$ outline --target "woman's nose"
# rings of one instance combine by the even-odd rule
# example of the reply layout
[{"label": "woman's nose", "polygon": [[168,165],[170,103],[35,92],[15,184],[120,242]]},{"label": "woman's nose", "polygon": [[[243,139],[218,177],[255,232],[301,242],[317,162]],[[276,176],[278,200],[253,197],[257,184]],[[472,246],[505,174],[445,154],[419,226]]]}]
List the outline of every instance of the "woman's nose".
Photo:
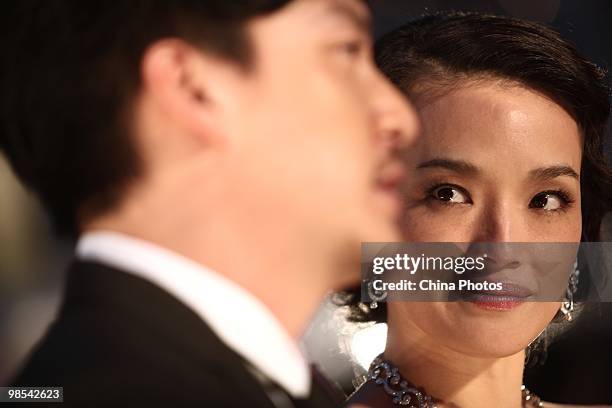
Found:
[{"label": "woman's nose", "polygon": [[524,218],[508,204],[502,203],[497,203],[484,207],[479,217],[471,242],[491,242],[495,243],[506,242],[523,242],[528,241],[526,234],[527,232]]}]

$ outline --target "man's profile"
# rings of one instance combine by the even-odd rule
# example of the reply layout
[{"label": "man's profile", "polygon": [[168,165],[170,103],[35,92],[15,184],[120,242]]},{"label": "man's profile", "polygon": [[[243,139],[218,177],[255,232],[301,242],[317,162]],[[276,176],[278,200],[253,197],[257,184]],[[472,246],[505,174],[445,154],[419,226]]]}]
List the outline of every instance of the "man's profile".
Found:
[{"label": "man's profile", "polygon": [[67,406],[152,405],[189,405],[222,407],[333,406],[332,397],[312,379],[309,367],[295,344],[325,293],[357,282],[360,242],[397,240],[396,220],[402,207],[397,190],[404,172],[395,152],[413,139],[418,121],[404,99],[376,69],[371,59],[368,9],[360,0],[124,1],[100,2],[31,0],[12,4],[3,64],[0,143],[16,174],[41,200],[61,234],[77,239],[75,259],[70,267],[64,302],[56,319],[13,384],[63,386]]}]

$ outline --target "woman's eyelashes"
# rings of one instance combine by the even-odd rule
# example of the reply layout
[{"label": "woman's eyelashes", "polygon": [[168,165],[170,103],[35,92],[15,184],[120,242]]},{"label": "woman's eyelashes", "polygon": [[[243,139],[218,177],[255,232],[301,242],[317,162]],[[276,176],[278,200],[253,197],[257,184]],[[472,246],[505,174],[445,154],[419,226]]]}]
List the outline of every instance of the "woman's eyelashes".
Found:
[{"label": "woman's eyelashes", "polygon": [[[435,183],[426,189],[426,200],[440,205],[451,206],[461,206],[470,205],[474,203],[470,194],[466,189],[456,184],[444,183]],[[533,196],[528,204],[528,208],[538,211],[542,211],[548,214],[567,210],[574,202],[572,195],[568,192],[560,189],[558,190],[548,190],[542,191]]]},{"label": "woman's eyelashes", "polygon": [[445,205],[459,205],[472,204],[472,200],[468,192],[463,188],[457,185],[444,183],[440,183],[430,186],[427,190],[427,199]]},{"label": "woman's eyelashes", "polygon": [[574,202],[569,193],[563,190],[547,190],[538,193],[529,201],[529,208],[544,211],[548,213],[552,213],[567,210]]}]

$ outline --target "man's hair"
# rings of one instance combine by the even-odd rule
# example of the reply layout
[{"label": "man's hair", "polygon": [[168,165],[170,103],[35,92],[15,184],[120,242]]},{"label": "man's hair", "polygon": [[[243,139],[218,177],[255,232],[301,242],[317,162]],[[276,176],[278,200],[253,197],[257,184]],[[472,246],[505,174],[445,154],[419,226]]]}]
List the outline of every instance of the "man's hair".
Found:
[{"label": "man's hair", "polygon": [[[583,226],[582,241],[599,241],[602,218],[612,207],[612,173],[605,160],[604,145],[610,109],[610,91],[603,71],[580,55],[573,46],[561,38],[557,32],[540,24],[512,18],[474,13],[440,13],[415,20],[385,35],[377,42],[375,52],[378,65],[396,86],[413,99],[426,98],[433,93],[451,89],[465,80],[497,79],[515,82],[544,93],[566,109],[578,124],[584,139],[584,146],[580,182]],[[350,319],[356,321],[386,321],[386,308],[384,303],[372,311],[360,304],[360,290],[338,294],[337,303],[351,306]]]},{"label": "man's hair", "polygon": [[247,69],[252,65],[254,50],[245,29],[245,23],[254,17],[274,12],[291,0],[120,0],[98,1],[66,0],[16,0],[1,4],[4,33],[0,44],[3,52],[0,85],[0,149],[4,150],[15,172],[25,185],[36,193],[50,214],[55,227],[62,234],[75,235],[78,227],[77,213],[84,205],[92,214],[102,213],[115,205],[127,183],[140,172],[140,162],[129,131],[130,105],[140,85],[140,66],[142,55],[149,45],[157,40],[170,37],[183,39],[198,47]]}]

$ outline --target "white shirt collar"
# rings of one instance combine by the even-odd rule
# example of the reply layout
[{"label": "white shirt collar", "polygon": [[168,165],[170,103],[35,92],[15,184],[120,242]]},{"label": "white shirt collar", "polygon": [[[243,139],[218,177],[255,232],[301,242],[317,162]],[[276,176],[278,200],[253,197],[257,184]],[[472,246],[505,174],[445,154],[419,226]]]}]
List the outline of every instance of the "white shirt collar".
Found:
[{"label": "white shirt collar", "polygon": [[157,285],[178,299],[201,317],[225,344],[241,355],[263,373],[284,388],[295,398],[305,398],[310,394],[311,380],[309,367],[297,344],[267,307],[258,299],[242,287],[221,275],[183,256],[148,242],[114,232],[101,231],[84,234],[78,241],[76,251],[80,259],[100,262],[137,276]]}]

